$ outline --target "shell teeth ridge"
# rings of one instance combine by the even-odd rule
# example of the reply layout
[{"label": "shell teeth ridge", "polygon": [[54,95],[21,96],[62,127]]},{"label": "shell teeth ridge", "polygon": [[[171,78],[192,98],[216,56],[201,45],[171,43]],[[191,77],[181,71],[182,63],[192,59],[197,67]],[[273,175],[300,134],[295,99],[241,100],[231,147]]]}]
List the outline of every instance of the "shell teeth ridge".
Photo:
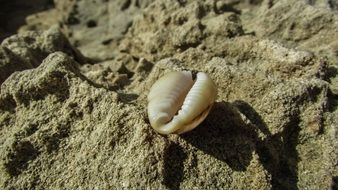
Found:
[{"label": "shell teeth ridge", "polygon": [[[187,89],[187,82],[179,82],[182,80],[192,80],[192,76],[191,72],[187,71],[182,71],[183,77],[178,80],[177,84],[170,86],[171,90],[167,91],[167,94],[163,94],[157,93],[158,97],[154,97],[154,99],[158,99],[151,105],[155,108],[166,107],[165,110],[161,110],[165,113],[158,113],[163,116],[158,116],[155,120],[159,125],[157,131],[163,134],[173,133],[176,131],[179,133],[183,133],[194,128],[195,122],[197,126],[205,117],[210,109],[210,104],[214,101],[214,97],[208,98],[215,95],[215,87],[210,87],[209,85],[213,84],[207,74],[203,73],[197,73],[197,77],[195,81],[189,89]],[[201,112],[204,118],[199,120],[200,116],[196,117],[196,113],[191,113],[197,108],[198,112],[205,108],[207,105],[206,109]],[[182,105],[177,105],[178,101],[182,103]],[[155,114],[156,110],[151,111]],[[169,88],[163,87],[164,90]],[[175,113],[170,117],[171,113]],[[186,128],[185,124],[186,125],[190,128]],[[149,103],[152,101],[150,99]],[[168,115],[170,118],[168,119]]]},{"label": "shell teeth ridge", "polygon": [[201,92],[203,89],[205,81],[209,79],[205,77],[205,73],[204,76],[202,72],[202,76],[199,72],[197,75],[197,78],[195,82],[190,90],[186,96],[180,110],[179,110],[177,115],[174,117],[178,119],[178,118],[185,117],[191,110],[192,105],[194,104],[196,100],[203,98],[205,96],[203,92],[202,94]]}]

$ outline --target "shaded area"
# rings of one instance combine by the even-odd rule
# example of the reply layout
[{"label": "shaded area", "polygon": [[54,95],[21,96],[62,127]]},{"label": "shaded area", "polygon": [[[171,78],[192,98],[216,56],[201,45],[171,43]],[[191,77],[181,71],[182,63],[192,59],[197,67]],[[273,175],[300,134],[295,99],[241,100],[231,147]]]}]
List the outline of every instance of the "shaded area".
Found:
[{"label": "shaded area", "polygon": [[16,176],[20,174],[21,174],[21,172],[27,168],[29,161],[34,159],[37,157],[38,153],[37,149],[33,146],[31,142],[27,141],[23,141],[19,142],[14,142],[12,149],[9,152],[7,157],[8,159],[5,163],[4,165],[7,172],[8,173],[12,176]]},{"label": "shaded area", "polygon": [[71,126],[68,124],[63,124],[65,125],[60,125],[56,127],[56,131],[51,133],[52,134],[47,134],[41,137],[42,139],[43,145],[48,153],[51,153],[58,150],[61,142],[62,142],[62,140],[68,137],[69,137],[70,131]]},{"label": "shaded area", "polygon": [[[289,125],[285,127],[282,133],[272,135],[269,131],[261,116],[247,103],[243,101],[236,101],[233,103],[223,102],[219,102],[215,104],[210,114],[204,122],[196,129],[186,134],[182,135],[183,139],[193,146],[207,154],[212,156],[228,165],[235,171],[246,171],[252,159],[252,152],[255,151],[259,154],[259,158],[264,167],[272,175],[272,183],[273,189],[297,189],[297,164],[299,160],[296,148],[300,129],[298,125],[300,120],[296,116]],[[164,168],[166,174],[171,172],[173,167],[166,167],[169,165],[174,167],[173,163],[180,167],[175,167],[175,173],[183,173],[184,168],[182,166],[186,157],[181,156],[171,157],[165,157],[166,166]],[[181,181],[181,178],[174,178],[170,175],[166,175],[164,181],[170,181],[175,184],[176,188]],[[170,147],[170,152],[183,152],[182,147],[176,145]],[[261,141],[258,135],[258,130],[268,137]],[[249,122],[243,122],[243,116],[247,118]]]},{"label": "shaded area", "polygon": [[52,8],[54,5],[53,0],[24,0],[26,1],[18,0],[10,0],[12,1],[4,0],[0,0],[0,5],[1,3],[0,10],[0,42],[5,38],[15,33],[16,33],[19,28],[20,27],[25,24],[25,20],[28,15]]},{"label": "shaded area", "polygon": [[118,100],[122,102],[127,104],[131,103],[136,100],[139,96],[138,94],[132,93],[124,93],[120,92],[119,94],[118,92]]},{"label": "shaded area", "polygon": [[327,68],[328,71],[327,71],[326,75],[322,76],[323,79],[331,83],[331,89],[328,90],[328,103],[329,101],[328,109],[330,112],[334,112],[337,109],[338,105],[338,84],[336,81],[338,80],[337,77],[338,71],[338,67],[337,67],[332,66]]},{"label": "shaded area", "polygon": [[27,64],[24,62],[9,49],[5,47],[0,47],[0,84],[2,84],[13,72],[23,70],[32,68],[31,67],[31,65]]},{"label": "shaded area", "polygon": [[257,128],[268,137],[263,140],[260,140],[255,132],[255,136],[256,150],[259,155],[260,160],[264,167],[272,176],[272,181],[273,189],[298,189],[297,186],[298,177],[297,176],[297,164],[299,160],[298,154],[296,148],[298,142],[298,138],[300,129],[299,124],[299,118],[298,114],[294,116],[289,124],[285,126],[283,132],[272,135],[269,131],[264,121],[260,115],[247,103],[243,101],[236,101],[232,104],[237,107],[237,109],[249,119],[252,124],[252,128]]},{"label": "shaded area", "polygon": [[187,156],[183,149],[179,144],[173,143],[168,146],[168,147],[165,151],[164,159],[166,160],[164,164],[164,182],[163,182],[168,188],[172,190],[176,190],[180,189],[180,184],[183,180],[184,172],[184,161],[187,157]]},{"label": "shaded area", "polygon": [[226,162],[234,171],[245,171],[252,158],[251,152],[255,149],[254,139],[255,132],[243,123],[239,115],[230,103],[221,102],[215,104],[205,123],[188,133],[182,136],[185,140],[197,148],[221,161]]},{"label": "shaded area", "polygon": [[331,188],[333,190],[337,190],[338,188],[338,176],[334,176],[332,179]]}]

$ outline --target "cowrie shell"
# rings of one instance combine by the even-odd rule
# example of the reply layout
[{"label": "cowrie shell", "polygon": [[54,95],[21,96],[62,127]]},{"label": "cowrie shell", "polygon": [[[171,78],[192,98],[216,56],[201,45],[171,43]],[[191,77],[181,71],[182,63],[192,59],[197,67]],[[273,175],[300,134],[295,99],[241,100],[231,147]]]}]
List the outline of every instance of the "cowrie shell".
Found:
[{"label": "cowrie shell", "polygon": [[174,133],[181,134],[190,131],[199,125],[207,116],[216,98],[217,92],[216,86],[210,77],[205,73],[201,72],[197,73],[196,81],[193,80],[191,71],[179,71],[175,72],[170,72],[162,77],[153,84],[148,95],[148,116],[152,128],[161,134],[170,134]]}]

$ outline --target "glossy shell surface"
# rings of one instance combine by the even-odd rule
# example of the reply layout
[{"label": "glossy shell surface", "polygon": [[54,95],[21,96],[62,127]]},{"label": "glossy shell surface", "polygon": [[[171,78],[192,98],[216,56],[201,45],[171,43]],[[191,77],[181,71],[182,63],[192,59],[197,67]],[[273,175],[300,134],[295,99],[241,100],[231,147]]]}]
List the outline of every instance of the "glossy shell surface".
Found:
[{"label": "glossy shell surface", "polygon": [[201,72],[197,73],[196,79],[194,82],[191,71],[178,71],[176,72],[170,72],[162,77],[153,84],[148,95],[148,115],[151,126],[159,133],[164,134],[170,134],[174,133],[181,134],[190,131],[199,125],[207,116],[216,98],[217,92],[216,86],[210,77],[205,73]]}]

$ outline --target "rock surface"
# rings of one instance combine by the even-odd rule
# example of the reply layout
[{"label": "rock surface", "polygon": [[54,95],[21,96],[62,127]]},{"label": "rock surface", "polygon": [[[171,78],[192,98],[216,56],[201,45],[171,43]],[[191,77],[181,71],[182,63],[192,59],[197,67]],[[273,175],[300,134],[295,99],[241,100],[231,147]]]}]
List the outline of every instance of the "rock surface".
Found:
[{"label": "rock surface", "polygon": [[[186,0],[172,1],[162,0],[74,1],[55,0],[55,8],[29,16],[26,24],[20,28],[19,33],[4,40],[0,47],[0,189],[235,189],[336,189],[338,181],[337,155],[338,99],[337,55],[338,49],[338,8],[336,1],[274,0],[253,1],[225,0]],[[218,98],[208,117],[198,128],[186,134],[163,136],[152,130],[146,115],[147,95],[151,86],[159,77],[172,70],[190,70],[207,72],[218,86]]]}]

